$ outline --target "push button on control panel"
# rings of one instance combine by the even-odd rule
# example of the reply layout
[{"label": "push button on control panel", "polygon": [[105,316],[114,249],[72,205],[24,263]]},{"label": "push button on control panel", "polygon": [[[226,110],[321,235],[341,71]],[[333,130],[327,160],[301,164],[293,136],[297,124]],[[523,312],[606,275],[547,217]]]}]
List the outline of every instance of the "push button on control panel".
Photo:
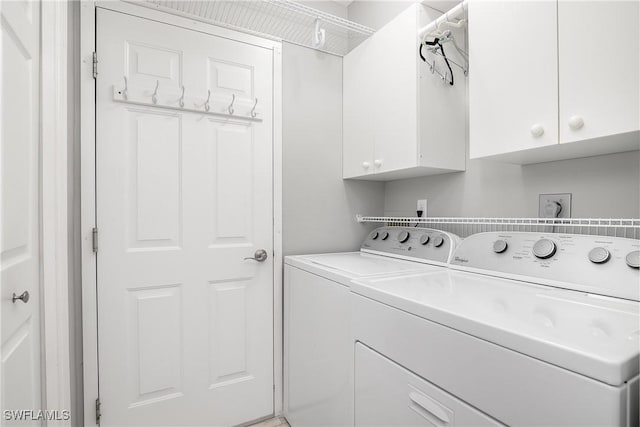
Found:
[{"label": "push button on control panel", "polygon": [[598,264],[606,263],[610,258],[610,252],[606,248],[600,247],[595,247],[589,252],[588,257],[591,262]]},{"label": "push button on control panel", "polygon": [[507,242],[504,240],[498,240],[493,243],[493,251],[496,253],[502,253],[506,251],[508,246]]},{"label": "push button on control panel", "polygon": [[552,241],[548,239],[540,239],[534,244],[533,249],[533,254],[538,258],[543,259],[547,259],[551,257],[555,254],[557,249],[556,244]]},{"label": "push button on control panel", "polygon": [[398,240],[400,243],[404,243],[409,240],[410,234],[409,232],[405,231],[401,231],[398,236]]}]

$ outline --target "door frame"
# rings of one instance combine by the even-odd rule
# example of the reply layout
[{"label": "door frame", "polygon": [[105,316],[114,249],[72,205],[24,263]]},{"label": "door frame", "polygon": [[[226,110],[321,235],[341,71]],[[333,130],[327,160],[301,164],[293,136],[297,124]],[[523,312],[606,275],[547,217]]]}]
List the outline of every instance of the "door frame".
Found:
[{"label": "door frame", "polygon": [[55,2],[41,1],[40,8],[40,126],[39,132],[40,146],[40,179],[39,183],[41,248],[40,271],[40,288],[41,360],[42,408],[49,410],[71,410],[70,334],[69,301],[69,240],[68,212],[70,198],[68,169],[69,157],[69,125],[68,116],[70,109],[68,95],[68,24],[69,5],[65,2]]},{"label": "door frame", "polygon": [[273,379],[274,385],[273,406],[275,415],[282,414],[283,390],[283,276],[282,225],[282,41],[258,37],[165,11],[154,6],[144,6],[122,1],[96,0],[81,1],[80,24],[80,57],[81,63],[80,80],[81,130],[81,240],[83,349],[84,421],[86,426],[96,426],[96,400],[99,395],[98,370],[97,273],[96,257],[93,251],[92,231],[96,224],[95,116],[96,112],[95,81],[93,77],[93,54],[96,44],[96,9],[100,8],[127,14],[269,49],[273,51],[273,243],[274,250],[273,293],[273,323],[274,327],[273,358]]}]

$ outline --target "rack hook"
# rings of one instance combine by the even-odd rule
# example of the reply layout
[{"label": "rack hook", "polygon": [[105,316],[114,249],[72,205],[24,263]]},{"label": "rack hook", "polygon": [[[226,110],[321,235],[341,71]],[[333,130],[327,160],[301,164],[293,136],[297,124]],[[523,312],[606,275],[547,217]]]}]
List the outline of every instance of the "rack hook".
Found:
[{"label": "rack hook", "polygon": [[179,100],[179,103],[180,107],[184,108],[185,103],[184,102],[185,88],[183,84],[182,88],[182,92],[181,96]]},{"label": "rack hook", "polygon": [[155,105],[157,103],[158,99],[157,94],[158,96],[159,81],[158,79],[155,87],[154,92],[152,95],[152,101]]},{"label": "rack hook", "polygon": [[233,105],[235,101],[235,94],[232,94],[232,99],[231,103],[228,108],[228,111],[230,115],[232,115],[234,114],[234,110]]},{"label": "rack hook", "polygon": [[124,88],[121,92],[123,97],[125,100],[128,99],[128,84],[127,77],[125,76],[123,76],[124,82]]},{"label": "rack hook", "polygon": [[312,38],[312,45],[316,48],[321,48],[325,45],[326,39],[326,33],[325,29],[320,28],[321,21],[319,17],[315,21],[313,37]]},{"label": "rack hook", "polygon": [[258,102],[258,98],[256,98],[253,106],[250,113],[251,117],[254,118],[257,116],[257,112],[255,110]]},{"label": "rack hook", "polygon": [[204,106],[206,111],[208,112],[210,109],[210,98],[211,92],[212,91],[208,90],[208,96],[205,102]]}]

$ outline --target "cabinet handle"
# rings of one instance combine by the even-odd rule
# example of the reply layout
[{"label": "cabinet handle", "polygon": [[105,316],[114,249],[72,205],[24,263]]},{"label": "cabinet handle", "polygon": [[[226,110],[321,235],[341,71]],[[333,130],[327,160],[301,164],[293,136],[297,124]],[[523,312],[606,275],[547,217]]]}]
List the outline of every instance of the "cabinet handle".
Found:
[{"label": "cabinet handle", "polygon": [[584,120],[579,116],[575,115],[569,118],[569,127],[573,130],[577,130],[581,129],[584,125]]},{"label": "cabinet handle", "polygon": [[544,133],[544,127],[540,124],[534,124],[531,128],[531,134],[536,138],[537,138],[541,137]]},{"label": "cabinet handle", "polygon": [[383,160],[378,159],[374,161],[374,165],[377,167],[381,167],[383,162],[381,161]]},{"label": "cabinet handle", "polygon": [[370,167],[370,163],[365,161],[365,162],[362,163],[362,166],[364,169],[368,169]]}]

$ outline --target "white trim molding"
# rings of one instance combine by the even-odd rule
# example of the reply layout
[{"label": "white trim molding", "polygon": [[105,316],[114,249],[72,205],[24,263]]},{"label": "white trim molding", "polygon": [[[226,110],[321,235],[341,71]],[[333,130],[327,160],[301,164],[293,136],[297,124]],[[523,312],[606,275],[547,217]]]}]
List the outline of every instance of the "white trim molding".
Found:
[{"label": "white trim molding", "polygon": [[[41,142],[42,246],[42,282],[43,302],[42,306],[44,386],[45,409],[61,411],[71,409],[69,337],[69,285],[68,262],[69,245],[68,230],[68,115],[67,71],[68,47],[68,3],[43,1],[41,7]],[[50,422],[46,425],[69,425],[71,421]]]},{"label": "white trim molding", "polygon": [[282,240],[282,59],[281,43],[161,11],[122,1],[97,1],[86,0],[81,3],[80,89],[81,109],[81,178],[82,294],[84,413],[84,426],[96,426],[95,399],[99,396],[98,363],[96,258],[92,245],[92,230],[96,225],[95,154],[95,130],[96,126],[95,81],[93,77],[93,53],[96,49],[96,7],[123,13],[269,49],[273,51],[273,201],[274,227],[273,231],[274,261],[273,279],[274,283],[274,313],[273,317],[274,335],[274,411],[276,415],[282,413],[283,368],[282,331],[283,259]]}]

